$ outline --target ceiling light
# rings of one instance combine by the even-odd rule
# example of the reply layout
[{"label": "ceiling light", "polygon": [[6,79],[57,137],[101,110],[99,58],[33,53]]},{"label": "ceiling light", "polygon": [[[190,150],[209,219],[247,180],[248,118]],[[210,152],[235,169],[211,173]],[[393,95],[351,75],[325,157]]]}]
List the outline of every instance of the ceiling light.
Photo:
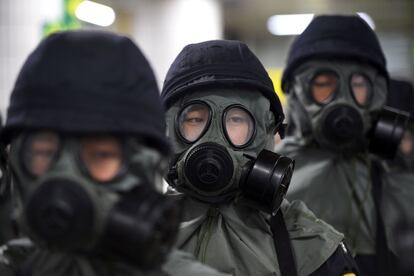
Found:
[{"label": "ceiling light", "polygon": [[[312,20],[315,14],[290,14],[288,15],[274,15],[269,18],[267,22],[267,27],[270,33],[278,36],[293,35],[298,35],[302,33]],[[375,28],[375,24],[372,18],[367,13],[361,12],[357,12],[357,15],[361,17],[374,31]]]},{"label": "ceiling light", "polygon": [[270,33],[281,36],[286,35],[297,35],[302,33],[305,28],[306,28],[313,18],[315,14],[291,14],[287,15],[275,15],[270,17],[267,22],[267,27]]},{"label": "ceiling light", "polygon": [[77,18],[83,21],[97,25],[105,27],[110,26],[115,20],[115,12],[111,7],[94,2],[90,1],[82,1],[76,9],[75,14]]}]

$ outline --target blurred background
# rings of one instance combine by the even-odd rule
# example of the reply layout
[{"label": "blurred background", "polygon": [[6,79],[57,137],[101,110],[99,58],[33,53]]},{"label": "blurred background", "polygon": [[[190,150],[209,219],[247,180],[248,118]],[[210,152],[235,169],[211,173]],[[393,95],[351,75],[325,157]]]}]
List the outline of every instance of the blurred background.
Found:
[{"label": "blurred background", "polygon": [[175,57],[186,44],[213,39],[236,39],[244,41],[258,55],[273,79],[276,90],[280,93],[280,76],[283,69],[290,44],[307,25],[313,16],[320,14],[358,14],[374,29],[379,38],[387,59],[387,67],[392,77],[405,80],[414,81],[414,0],[234,0],[96,0],[92,1],[76,0],[0,0],[0,111],[4,117],[8,103],[8,99],[18,72],[27,56],[42,38],[53,32],[71,29],[96,29],[107,30],[126,34],[135,40],[152,64],[160,87],[169,66]]}]

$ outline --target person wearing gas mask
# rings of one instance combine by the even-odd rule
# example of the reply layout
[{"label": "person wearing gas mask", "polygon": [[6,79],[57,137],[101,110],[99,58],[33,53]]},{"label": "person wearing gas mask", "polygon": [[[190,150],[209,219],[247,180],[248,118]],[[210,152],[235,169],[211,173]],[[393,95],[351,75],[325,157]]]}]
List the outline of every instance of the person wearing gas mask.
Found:
[{"label": "person wearing gas mask", "polygon": [[[4,145],[0,142],[0,245],[8,240],[13,238],[17,236],[16,230],[13,224],[12,217],[13,206],[12,195],[12,188],[10,180],[10,173],[8,163],[8,159],[6,151]],[[0,117],[0,132],[2,127],[2,121]]]},{"label": "person wearing gas mask", "polygon": [[301,35],[297,37],[290,49],[287,65],[282,78],[283,91],[288,94],[287,137],[274,149],[295,159],[296,165],[287,198],[291,200],[303,200],[316,215],[345,234],[345,239],[356,259],[363,274],[370,275],[396,275],[395,238],[392,234],[398,221],[413,221],[414,201],[414,176],[409,174],[390,175],[384,171],[383,160],[393,157],[404,132],[407,115],[399,111],[383,107],[387,97],[387,83],[389,79],[385,64],[385,59],[376,35],[366,23],[358,16],[317,16]]},{"label": "person wearing gas mask", "polygon": [[[6,125],[0,139],[10,145],[10,162],[14,180],[22,202],[18,217],[20,227],[28,238],[10,241],[0,248],[0,275],[83,275],[224,275],[193,260],[190,255],[178,252],[168,254],[174,242],[179,220],[180,211],[177,203],[157,191],[157,186],[161,185],[169,147],[165,134],[165,122],[155,78],[147,61],[135,44],[127,37],[104,32],[75,31],[52,34],[40,43],[22,67],[11,96]],[[167,257],[169,262],[162,266]]]},{"label": "person wearing gas mask", "polygon": [[398,148],[398,150],[394,159],[388,162],[391,170],[396,170],[403,171],[414,172],[414,89],[411,83],[407,81],[399,80],[392,79],[390,83],[390,91],[387,97],[387,105],[396,108],[403,110],[410,113],[410,120],[407,128],[404,133],[403,137]]},{"label": "person wearing gas mask", "polygon": [[[389,92],[387,95],[387,105],[396,108],[409,112],[410,116],[410,120],[399,145],[396,155],[392,160],[388,160],[384,165],[385,170],[389,179],[400,178],[400,174],[413,173],[414,171],[414,91],[413,87],[410,82],[401,80],[391,79]],[[412,261],[411,253],[414,252],[414,220],[405,220],[405,218],[401,218],[394,223],[392,235],[396,237],[395,249],[400,261],[400,272],[399,276],[408,276],[414,274],[414,265]],[[401,210],[397,210],[393,215],[399,217],[397,212]],[[398,202],[398,197],[394,201]]]},{"label": "person wearing gas mask", "polygon": [[197,259],[223,272],[235,275],[282,275],[287,276],[302,275],[355,275],[358,269],[342,243],[343,236],[330,226],[318,219],[300,202],[289,203],[284,198],[294,167],[294,160],[270,151],[274,145],[274,134],[279,133],[283,136],[284,128],[283,121],[284,117],[280,102],[274,91],[273,85],[262,64],[246,45],[238,41],[214,40],[186,46],[175,59],[166,76],[161,96],[167,109],[167,132],[173,146],[175,156],[171,160],[167,181],[171,187],[169,196],[182,198],[184,202],[184,213],[177,243],[179,248],[194,254]]}]

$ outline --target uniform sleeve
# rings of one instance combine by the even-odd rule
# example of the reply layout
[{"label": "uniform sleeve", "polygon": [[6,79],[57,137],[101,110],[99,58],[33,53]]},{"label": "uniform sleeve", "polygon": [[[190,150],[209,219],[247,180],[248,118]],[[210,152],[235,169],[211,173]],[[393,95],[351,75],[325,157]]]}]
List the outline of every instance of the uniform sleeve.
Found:
[{"label": "uniform sleeve", "polygon": [[341,243],[336,250],[325,263],[321,266],[314,272],[308,276],[365,276],[360,273],[358,266],[355,261],[347,249],[343,242]]}]

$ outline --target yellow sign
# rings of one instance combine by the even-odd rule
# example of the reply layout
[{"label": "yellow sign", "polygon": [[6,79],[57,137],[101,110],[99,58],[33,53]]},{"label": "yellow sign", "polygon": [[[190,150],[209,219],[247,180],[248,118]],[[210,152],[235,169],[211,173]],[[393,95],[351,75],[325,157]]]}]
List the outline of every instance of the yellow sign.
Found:
[{"label": "yellow sign", "polygon": [[287,102],[286,100],[286,96],[283,94],[281,86],[281,80],[283,69],[281,68],[267,68],[267,71],[273,83],[276,93],[280,100],[283,107],[285,107]]},{"label": "yellow sign", "polygon": [[75,13],[76,7],[84,0],[62,0],[62,7],[63,9],[62,16],[59,20],[46,22],[43,25],[43,36],[46,36],[52,33],[60,31],[75,29],[80,29],[81,25],[80,21],[76,18]]}]

